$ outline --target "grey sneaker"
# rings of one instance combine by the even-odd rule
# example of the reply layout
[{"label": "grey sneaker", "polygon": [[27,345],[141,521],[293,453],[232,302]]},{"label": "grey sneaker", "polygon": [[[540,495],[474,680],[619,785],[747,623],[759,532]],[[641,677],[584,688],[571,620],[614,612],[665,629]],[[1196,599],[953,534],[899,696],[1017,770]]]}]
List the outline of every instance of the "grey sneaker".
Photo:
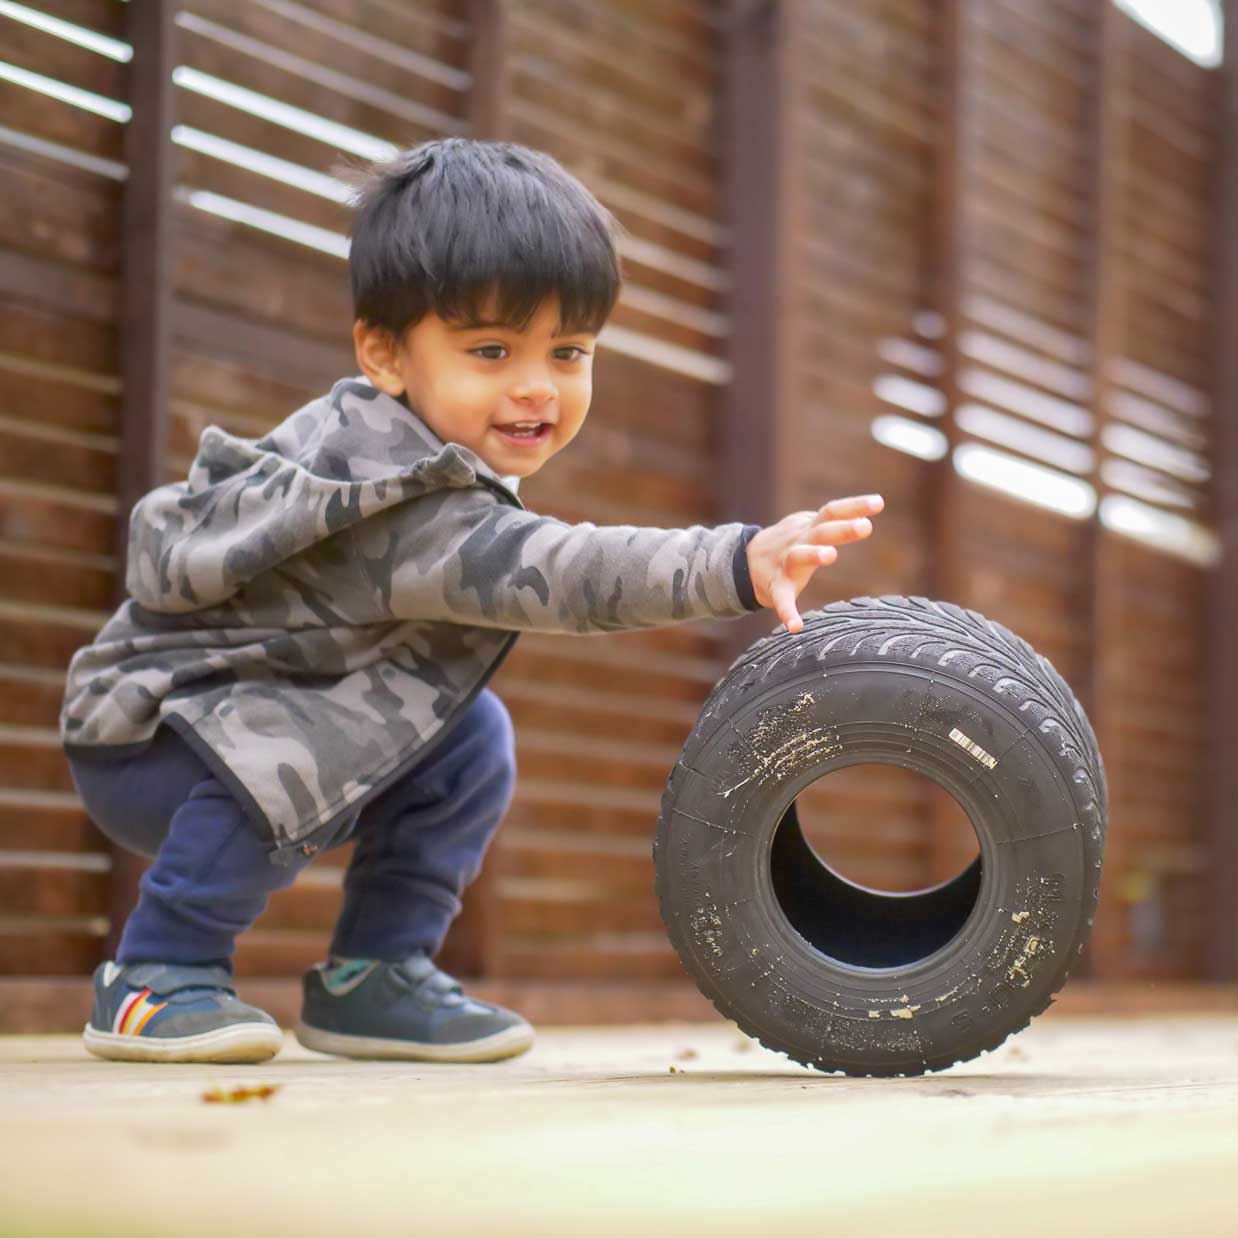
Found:
[{"label": "grey sneaker", "polygon": [[283,1045],[283,1033],[270,1015],[237,999],[229,971],[219,966],[202,967],[150,962],[122,965],[107,960],[95,969],[93,1010],[82,1037],[89,1052],[106,1059],[135,1061],[239,1063],[264,1061],[275,1055]]},{"label": "grey sneaker", "polygon": [[364,959],[315,964],[303,977],[304,1005],[294,1034],[303,1046],[320,1052],[356,1058],[391,1058],[448,1062],[485,1062],[510,1058],[527,1050],[534,1040],[534,1030],[519,1014],[466,996],[458,982],[439,969],[423,952],[396,963]]}]

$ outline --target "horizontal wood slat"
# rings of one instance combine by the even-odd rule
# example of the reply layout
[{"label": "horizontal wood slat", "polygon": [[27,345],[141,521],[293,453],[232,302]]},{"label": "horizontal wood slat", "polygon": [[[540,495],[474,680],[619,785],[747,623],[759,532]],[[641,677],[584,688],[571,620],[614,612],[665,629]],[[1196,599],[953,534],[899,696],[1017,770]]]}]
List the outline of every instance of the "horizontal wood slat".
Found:
[{"label": "horizontal wood slat", "polygon": [[172,281],[178,296],[240,314],[244,317],[335,344],[350,337],[351,312],[344,261],[266,233],[218,219],[183,203],[177,210],[177,245]]},{"label": "horizontal wood slat", "polygon": [[573,978],[614,979],[673,979],[683,976],[683,968],[662,933],[651,933],[640,936],[617,934],[612,937],[570,939],[562,943],[522,938],[514,934],[505,934],[498,952],[499,974],[532,979],[556,980]]},{"label": "horizontal wood slat", "polygon": [[[19,976],[52,977],[74,977],[89,976],[102,958],[102,927],[99,932],[78,931],[56,927],[57,921],[26,915],[21,918],[19,931],[8,930],[0,923],[0,978]],[[15,1030],[32,1030],[46,1025],[31,1021]],[[75,1030],[80,1031],[81,1022]]]},{"label": "horizontal wood slat", "polygon": [[116,181],[40,156],[0,145],[0,245],[58,261],[83,265],[114,276],[119,269],[119,231],[117,223],[121,191]]},{"label": "horizontal wood slat", "polygon": [[36,484],[0,477],[0,538],[5,542],[25,543],[32,547],[45,547],[70,552],[84,552],[92,557],[107,556],[113,541],[114,513],[81,506],[79,496],[73,492],[49,487],[42,493]]},{"label": "horizontal wood slat", "polygon": [[[257,59],[262,46],[274,54],[293,57],[331,75],[320,79],[322,86],[337,80],[339,93],[372,87],[390,94],[393,103],[413,101],[451,117],[462,118],[466,98],[467,74],[457,69],[455,81],[445,80],[447,66],[434,59],[423,70],[417,59],[399,53],[408,51],[393,35],[389,5],[370,28],[356,24],[358,13],[348,22],[315,11],[316,5],[290,11],[252,0],[185,0],[181,21],[192,47],[194,30],[185,18],[200,17],[223,30],[220,36],[203,33],[202,37],[227,49],[226,35],[238,34],[260,46],[252,54],[243,50],[245,43],[232,44],[232,50],[246,57],[246,72],[258,71],[247,62]],[[268,92],[285,102],[298,103],[297,97],[278,88]],[[311,96],[311,111],[328,104],[325,91],[320,90],[316,99]],[[439,51],[453,50],[446,40],[440,43]],[[409,143],[409,133],[392,140]],[[229,79],[244,84],[241,77]]]},{"label": "horizontal wood slat", "polygon": [[80,872],[65,870],[6,867],[0,855],[0,906],[4,906],[6,915],[99,915],[107,911],[107,874],[99,872]]},{"label": "horizontal wood slat", "polygon": [[[0,802],[0,851],[37,852],[43,851],[77,853],[106,854],[106,844],[102,835],[81,807],[49,807],[34,801],[22,801],[20,796]],[[9,698],[8,685],[3,687],[6,703]]]},{"label": "horizontal wood slat", "polygon": [[397,115],[389,105],[383,106],[370,101],[372,97],[356,89],[349,94],[327,88],[304,71],[236,47],[216,37],[209,37],[197,29],[181,28],[179,44],[182,64],[202,73],[353,129],[367,137],[402,147],[440,135],[439,127],[417,118],[414,108],[401,109],[403,114]]},{"label": "horizontal wood slat", "polygon": [[125,64],[5,14],[0,14],[0,59],[24,69],[112,100],[125,100],[128,89],[128,70]]},{"label": "horizontal wood slat", "polygon": [[124,22],[124,8],[114,0],[38,0],[36,7],[39,11],[81,27],[123,42],[125,37]]},{"label": "horizontal wood slat", "polygon": [[109,118],[82,110],[60,99],[5,80],[0,80],[0,116],[4,116],[6,126],[33,137],[68,147],[74,151],[123,165],[123,130],[121,124]]}]

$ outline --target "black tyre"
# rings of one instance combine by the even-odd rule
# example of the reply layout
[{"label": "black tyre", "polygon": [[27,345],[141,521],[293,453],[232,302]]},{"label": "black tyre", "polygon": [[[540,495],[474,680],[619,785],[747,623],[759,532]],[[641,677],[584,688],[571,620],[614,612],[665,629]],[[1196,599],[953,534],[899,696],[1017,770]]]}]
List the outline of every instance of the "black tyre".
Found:
[{"label": "black tyre", "polygon": [[[995,1047],[1049,1005],[1087,941],[1098,896],[1107,812],[1104,770],[1092,727],[1064,680],[1027,642],[976,612],[919,597],[854,598],[805,615],[803,632],[790,636],[783,627],[747,650],[716,685],[667,782],[654,847],[657,896],[672,943],[688,971],[721,1013],[768,1047],[819,1069],[857,1075],[910,1075],[941,1069]],[[875,762],[897,765],[926,775],[955,796],[975,830],[980,852],[969,868],[940,886],[909,894],[873,891],[844,879],[820,861],[799,829],[794,800],[810,783],[845,766]]]}]

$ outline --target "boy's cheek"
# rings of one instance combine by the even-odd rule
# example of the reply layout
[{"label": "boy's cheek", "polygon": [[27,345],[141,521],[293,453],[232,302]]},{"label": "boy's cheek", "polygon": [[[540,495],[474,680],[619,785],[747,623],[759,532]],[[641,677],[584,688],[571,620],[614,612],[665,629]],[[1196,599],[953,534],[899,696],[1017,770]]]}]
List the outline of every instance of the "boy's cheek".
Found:
[{"label": "boy's cheek", "polygon": [[592,384],[586,379],[579,385],[573,386],[565,403],[570,403],[571,419],[578,425],[584,421],[590,410],[592,397]]},{"label": "boy's cheek", "polygon": [[487,418],[499,401],[500,391],[494,382],[475,374],[464,373],[454,375],[440,387],[441,397],[445,405],[450,408],[455,417]]},{"label": "boy's cheek", "polygon": [[557,428],[557,433],[552,443],[554,451],[560,451],[570,443],[582,429],[586,416],[582,414],[570,420],[572,424],[562,423]]}]

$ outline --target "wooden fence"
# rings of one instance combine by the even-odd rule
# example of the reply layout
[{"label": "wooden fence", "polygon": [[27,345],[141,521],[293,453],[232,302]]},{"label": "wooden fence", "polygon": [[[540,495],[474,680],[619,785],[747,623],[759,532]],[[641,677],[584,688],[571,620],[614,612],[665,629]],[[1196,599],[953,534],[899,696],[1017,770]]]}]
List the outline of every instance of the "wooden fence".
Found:
[{"label": "wooden fence", "polygon": [[[970,605],[1015,628],[1053,661],[1092,711],[1108,766],[1112,799],[1109,859],[1089,967],[1095,976],[1187,978],[1236,969],[1212,944],[1238,928],[1219,892],[1235,878],[1235,842],[1210,819],[1210,687],[1220,692],[1208,607],[1235,588],[1218,567],[1217,413],[1224,368],[1219,304],[1232,305],[1234,237],[1222,228],[1223,173],[1233,158],[1233,66],[1202,67],[1102,0],[732,0],[180,0],[37,0],[0,8],[0,833],[0,976],[79,978],[100,959],[140,870],[98,835],[76,800],[55,732],[65,665],[111,611],[128,506],[149,486],[183,476],[206,424],[256,437],[338,377],[353,372],[339,165],[451,132],[523,142],[553,153],[623,222],[627,288],[599,349],[593,412],[577,443],[521,489],[528,506],[568,520],[666,525],[775,517],[844,494],[882,491],[888,503],[876,536],[822,575],[805,604],[860,594],[932,594]],[[762,619],[575,640],[525,635],[493,683],[516,719],[520,775],[515,804],[445,952],[448,964],[504,993],[520,985],[548,1010],[596,1015],[607,992],[631,1015],[696,1009],[655,913],[649,845],[661,787],[705,695],[734,652],[773,623]],[[801,798],[814,843],[854,879],[910,890],[958,871],[975,847],[952,807],[910,774],[838,774]],[[240,941],[237,973],[252,978],[291,976],[322,955],[348,850],[325,855]]]}]

